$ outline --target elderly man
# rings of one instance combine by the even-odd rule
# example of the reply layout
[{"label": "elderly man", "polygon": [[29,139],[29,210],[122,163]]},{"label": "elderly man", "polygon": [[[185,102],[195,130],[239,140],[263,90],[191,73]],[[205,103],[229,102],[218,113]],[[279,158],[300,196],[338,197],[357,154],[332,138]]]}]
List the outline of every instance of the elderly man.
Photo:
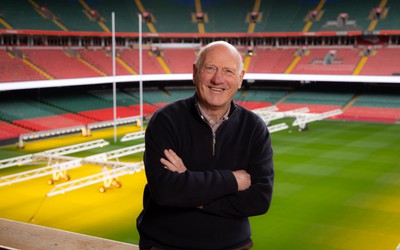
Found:
[{"label": "elderly man", "polygon": [[226,42],[218,41],[206,45],[200,52],[193,66],[193,81],[196,88],[194,96],[170,104],[158,110],[152,117],[146,130],[144,162],[148,182],[144,191],[143,210],[136,221],[140,236],[139,249],[248,249],[252,248],[251,231],[248,217],[266,213],[270,206],[274,180],[273,157],[270,135],[265,123],[254,113],[234,103],[233,98],[241,86],[244,75],[242,57],[235,47]]}]

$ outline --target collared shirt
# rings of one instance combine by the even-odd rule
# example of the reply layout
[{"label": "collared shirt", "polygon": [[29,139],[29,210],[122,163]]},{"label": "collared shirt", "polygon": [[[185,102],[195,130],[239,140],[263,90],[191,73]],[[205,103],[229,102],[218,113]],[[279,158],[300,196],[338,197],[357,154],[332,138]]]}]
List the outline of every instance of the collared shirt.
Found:
[{"label": "collared shirt", "polygon": [[228,119],[229,118],[230,104],[227,111],[218,121],[214,121],[211,117],[211,116],[206,113],[203,109],[199,103],[197,103],[198,110],[203,120],[204,120],[209,124],[214,134],[218,128],[222,123],[224,121]]}]

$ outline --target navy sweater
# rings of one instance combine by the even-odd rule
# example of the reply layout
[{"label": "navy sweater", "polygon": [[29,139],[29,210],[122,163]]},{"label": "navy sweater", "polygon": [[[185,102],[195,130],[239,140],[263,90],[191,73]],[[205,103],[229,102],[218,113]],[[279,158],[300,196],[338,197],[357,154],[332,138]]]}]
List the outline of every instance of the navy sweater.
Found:
[{"label": "navy sweater", "polygon": [[[143,201],[143,210],[137,220],[137,225],[140,236],[140,248],[154,246],[169,249],[230,249],[244,245],[250,241],[251,232],[248,217],[266,213],[269,208],[271,201],[274,175],[273,164],[273,155],[270,136],[266,124],[254,113],[232,102],[229,118],[223,122],[214,135],[210,127],[201,117],[197,109],[195,96],[168,105],[158,110],[152,117],[146,130],[146,144],[144,158],[146,175],[148,183],[145,187]],[[181,157],[188,170],[181,174],[164,169],[159,159],[164,157],[163,149],[172,149]],[[252,185],[249,189],[239,192],[236,180],[231,171],[245,169],[251,176]]]}]

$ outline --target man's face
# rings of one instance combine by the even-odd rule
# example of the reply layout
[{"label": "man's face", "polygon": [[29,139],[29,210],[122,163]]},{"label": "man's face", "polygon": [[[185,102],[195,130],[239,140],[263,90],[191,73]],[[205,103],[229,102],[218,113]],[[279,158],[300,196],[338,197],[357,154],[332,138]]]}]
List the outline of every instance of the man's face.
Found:
[{"label": "man's face", "polygon": [[216,46],[209,48],[204,56],[204,60],[198,69],[193,65],[193,77],[200,103],[205,109],[209,110],[218,111],[216,110],[226,111],[233,97],[241,86],[244,74],[244,70],[240,71],[240,67],[241,59],[236,52],[222,45],[216,45]]}]

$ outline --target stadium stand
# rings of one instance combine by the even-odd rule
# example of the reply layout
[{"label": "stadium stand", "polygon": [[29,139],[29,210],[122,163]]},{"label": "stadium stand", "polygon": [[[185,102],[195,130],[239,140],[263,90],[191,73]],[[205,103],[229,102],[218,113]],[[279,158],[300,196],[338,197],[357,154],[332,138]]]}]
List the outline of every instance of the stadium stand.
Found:
[{"label": "stadium stand", "polygon": [[[142,56],[143,63],[142,70],[143,74],[161,74],[165,73],[162,67],[158,61],[157,60],[157,56],[153,55],[149,49],[144,49],[143,52],[143,58]],[[129,50],[131,49],[125,49],[127,50],[120,51],[120,55],[121,59],[127,63],[131,68],[137,72],[139,72],[139,64],[138,60],[139,56],[139,50],[137,49]]]},{"label": "stadium stand", "polygon": [[400,54],[400,48],[380,48],[375,50],[377,52],[369,56],[366,63],[360,72],[360,75],[400,75],[400,66],[399,62]]},{"label": "stadium stand", "polygon": [[237,93],[234,97],[235,102],[251,110],[263,108],[271,106],[276,104],[288,95],[288,91],[284,90],[274,89],[250,89],[244,88]]},{"label": "stadium stand", "polygon": [[[112,60],[112,53],[106,50],[100,49],[91,49],[89,50],[78,50],[76,51],[80,57],[94,67],[99,70],[106,75],[111,76],[113,75]],[[115,64],[116,68],[116,75],[128,75],[132,73],[128,70],[129,68],[125,67],[120,63],[118,62]]]},{"label": "stadium stand", "polygon": [[[52,1],[36,0],[37,5],[41,6],[45,6],[53,12],[56,16],[59,22],[65,26],[67,30],[72,31],[103,31],[96,21],[90,19],[86,14],[84,6],[78,1]],[[39,30],[45,30],[47,29],[41,28]],[[60,30],[60,27],[57,28]]]},{"label": "stadium stand", "polygon": [[22,128],[17,126],[3,121],[0,121],[0,140],[10,139],[11,138],[15,138],[19,136],[20,134],[27,133],[28,133],[32,131],[24,128]]},{"label": "stadium stand", "polygon": [[396,11],[396,7],[391,7],[393,6],[391,2],[385,6],[383,11],[384,15],[380,18],[375,28],[375,30],[397,30],[400,25],[400,16],[396,12],[398,9],[398,7]]},{"label": "stadium stand", "polygon": [[5,0],[0,3],[2,15],[7,22],[12,28],[17,30],[19,29],[36,30],[40,29],[41,30],[60,30],[53,22],[50,22],[44,18],[37,12],[35,11],[35,7],[28,1],[21,1]]},{"label": "stadium stand", "polygon": [[17,131],[25,133],[29,131],[38,131],[82,125],[94,122],[95,120],[82,117],[72,113],[70,113],[59,107],[55,107],[46,103],[41,100],[36,100],[31,96],[27,96],[21,95],[21,100],[17,100],[9,96],[3,95],[0,101],[0,119],[9,123],[9,125],[13,124],[15,126],[8,126],[7,131]]},{"label": "stadium stand", "polygon": [[275,89],[242,89],[244,90],[240,91],[235,95],[234,100],[237,101],[247,102],[248,101],[253,101],[269,103],[274,104],[276,103],[289,94],[289,92],[285,90]]},{"label": "stadium stand", "polygon": [[97,120],[82,117],[75,114],[69,113],[68,114],[64,114],[52,116],[45,116],[27,119],[18,120],[14,120],[13,123],[14,124],[27,129],[34,131],[43,131],[56,129],[72,127],[82,125],[84,125],[95,122]]},{"label": "stadium stand", "polygon": [[[127,0],[115,1],[48,1],[44,0],[28,1],[19,0],[15,1],[5,0],[0,3],[3,15],[7,21],[14,29],[29,30],[50,30],[91,31],[100,32],[111,29],[111,12],[116,12],[116,32],[138,32],[138,13],[149,13],[152,18],[153,31],[145,24],[143,32],[168,33],[193,33],[198,32],[196,17],[196,12],[202,12],[207,17],[204,22],[205,32],[248,32],[250,13],[256,9],[258,14],[256,19],[254,32],[295,32],[302,31],[308,20],[308,16],[311,11],[318,9],[319,13],[319,20],[314,20],[308,31],[327,31],[368,30],[376,8],[381,6],[382,14],[377,23],[375,30],[397,29],[399,21],[398,9],[392,8],[393,3],[386,0],[384,5],[379,1],[370,1],[356,0],[349,3],[345,1],[293,1],[289,0],[253,1],[230,0],[229,3],[225,0],[201,1],[201,6],[196,6],[195,1],[164,1],[160,0],[132,1]],[[347,14],[345,23],[340,22],[340,14]],[[171,15],[166,10],[171,10],[175,14]],[[282,15],[282,13],[290,13],[290,15]],[[52,15],[45,15],[48,11]],[[229,4],[229,9],[225,6]]]},{"label": "stadium stand", "polygon": [[[282,0],[280,1],[262,1],[260,8],[263,18],[262,22],[256,25],[255,32],[291,32],[300,31],[305,24],[304,19],[309,10],[313,8],[313,1],[308,2],[306,1],[300,1]],[[284,15],[281,13],[291,13],[288,15]]]},{"label": "stadium stand", "polygon": [[354,106],[378,107],[389,108],[400,108],[400,99],[397,95],[392,93],[393,94],[384,93],[386,94],[378,93],[367,93],[362,95],[358,98],[354,104]]},{"label": "stadium stand", "polygon": [[46,78],[37,71],[33,69],[23,62],[21,58],[15,56],[11,53],[4,50],[0,50],[0,78],[1,82],[14,82],[18,81],[37,80],[45,80]]},{"label": "stadium stand", "polygon": [[173,101],[189,97],[193,95],[194,93],[194,87],[184,87],[180,88],[165,88],[165,91],[171,96],[171,100]]},{"label": "stadium stand", "polygon": [[[143,109],[143,115],[145,118],[145,119],[152,115],[158,108],[163,106],[165,104],[154,104],[144,103],[142,107]],[[140,105],[138,104],[133,104],[135,105],[130,105],[130,108],[134,110],[134,114],[140,115]]]},{"label": "stadium stand", "polygon": [[[24,49],[20,52],[35,66],[30,66],[21,59],[13,56],[4,50],[0,52],[0,58],[1,62],[0,71],[5,73],[0,75],[0,82],[7,82],[31,80],[60,79],[112,75],[112,60],[102,48],[98,48],[73,50],[61,48],[37,49]],[[293,65],[290,74],[326,74],[351,75],[356,68],[362,57],[362,49],[343,47],[326,47],[320,48],[308,48],[308,53],[300,57],[295,64],[297,47],[270,48],[256,47],[253,54],[250,58],[247,73],[290,73],[286,70]],[[366,61],[360,70],[359,75],[395,75],[400,73],[400,49],[395,47],[375,48],[373,53],[368,56]],[[191,73],[196,51],[192,49],[163,49],[160,56],[165,64],[172,73]],[[116,75],[130,75],[139,73],[138,54],[138,49],[124,49],[117,52]],[[143,74],[162,74],[166,73],[157,56],[150,51],[146,49],[143,53]],[[330,64],[324,62],[329,52],[333,50],[335,54]],[[49,65],[49,60],[58,62]]]},{"label": "stadium stand", "polygon": [[[113,108],[105,108],[101,109],[95,110],[90,110],[78,112],[79,115],[90,118],[94,120],[101,121],[109,121],[114,119],[114,112]],[[117,107],[116,109],[117,115],[117,119],[120,118],[132,117],[140,114],[136,113],[135,113],[133,109],[129,109],[128,107]]]},{"label": "stadium stand", "polygon": [[205,23],[205,32],[247,32],[248,28],[248,23],[246,23],[246,16],[253,8],[253,1],[248,1],[234,0],[229,2],[229,9],[226,5],[226,1],[220,0],[216,1],[206,1],[202,2],[203,6],[203,11],[207,14],[208,18],[208,22]]},{"label": "stadium stand", "polygon": [[317,91],[319,92],[301,91],[295,91],[288,95],[287,98],[282,103],[294,103],[313,104],[334,105],[339,106],[343,106],[351,100],[353,96],[353,93],[343,92],[325,92]]},{"label": "stadium stand", "polygon": [[21,119],[25,119],[41,117],[61,114],[66,112],[62,110],[28,98],[21,97],[21,100],[14,99],[10,98],[3,98],[0,101],[1,109],[0,113],[3,120],[12,121]]},{"label": "stadium stand", "polygon": [[163,51],[165,64],[166,63],[167,64],[172,73],[188,73],[192,71],[192,65],[195,60],[196,57],[195,53],[197,52],[193,49],[164,49]]},{"label": "stadium stand", "polygon": [[[373,7],[377,7],[380,1],[371,1],[355,0],[350,4],[345,1],[326,1],[325,5],[323,9],[323,14],[320,20],[311,27],[310,31],[319,31],[323,30],[327,31],[332,30],[338,31],[359,30],[367,30],[369,26],[370,20],[368,19],[368,15]],[[345,14],[344,16],[341,14]]]},{"label": "stadium stand", "polygon": [[386,122],[391,123],[400,121],[400,98],[394,93],[364,93],[357,98],[354,102],[353,105],[344,110],[344,113],[340,117],[344,119],[351,120],[358,120],[380,122]]},{"label": "stadium stand", "polygon": [[275,106],[277,107],[279,111],[289,111],[298,109],[303,108],[308,108],[309,112],[312,113],[322,113],[340,108],[342,107],[335,105],[310,104],[298,103],[279,103]]},{"label": "stadium stand", "polygon": [[361,57],[358,54],[358,50],[350,48],[338,48],[333,47],[329,48],[315,48],[309,49],[309,54],[302,56],[298,63],[290,73],[297,74],[326,74],[347,75],[351,75]]},{"label": "stadium stand", "polygon": [[[191,14],[194,10],[194,1],[168,1],[150,0],[142,1],[142,5],[144,9],[148,11],[154,16],[155,20],[153,23],[157,31],[162,33],[167,32],[197,32],[196,23],[192,23]],[[173,11],[173,14],[167,14],[165,10],[169,10]],[[144,26],[145,29],[149,29],[148,28]]]},{"label": "stadium stand", "polygon": [[369,107],[353,106],[346,109],[344,113],[340,116],[341,119],[359,121],[379,122],[394,123],[400,121],[400,108],[391,108],[373,107]]},{"label": "stadium stand", "polygon": [[254,55],[252,57],[248,68],[248,72],[253,73],[284,73],[294,59],[295,57],[294,53],[297,49],[289,48],[276,49],[266,48],[257,48]]},{"label": "stadium stand", "polygon": [[285,111],[297,109],[307,107],[311,113],[321,113],[326,112],[331,110],[340,109],[346,105],[352,98],[354,94],[351,92],[338,92],[306,91],[294,91],[288,95],[280,102],[276,105],[280,111]]},{"label": "stadium stand", "polygon": [[[104,76],[112,76],[110,37],[108,32],[111,28],[111,12],[116,12],[117,48],[116,75],[134,75],[139,73],[137,37],[128,32],[138,32],[138,13],[143,14],[144,47],[143,52],[143,74],[191,73],[198,46],[216,39],[224,39],[234,43],[242,53],[247,73],[322,74],[349,75],[353,74],[386,76],[400,74],[399,35],[385,36],[388,29],[396,30],[400,21],[399,10],[392,1],[354,1],[350,4],[345,1],[292,1],[288,0],[256,1],[225,0],[209,1],[169,1],[153,0],[89,1],[5,0],[0,3],[0,27],[4,27],[14,33],[22,32],[20,36],[10,36],[5,29],[0,31],[0,82],[6,82]],[[59,93],[42,91],[36,96],[29,96],[24,102],[8,99],[1,101],[1,121],[10,125],[14,124],[37,131],[112,119],[113,115],[111,90],[100,87],[77,92]],[[274,105],[278,105],[280,109],[289,110],[306,105],[313,111],[322,112],[336,108],[344,108],[341,118],[368,117],[375,121],[387,119],[393,122],[397,121],[398,104],[377,104],[388,96],[377,96],[378,100],[366,101],[370,96],[363,94],[354,99],[355,92],[309,94],[299,89],[255,89],[250,84],[242,89],[235,97],[235,101],[251,109]],[[192,94],[193,88],[159,87],[153,88],[146,87],[144,99],[144,114],[148,116],[165,104]],[[136,88],[120,88],[117,92],[118,118],[139,115],[139,95]],[[371,30],[383,32],[381,36],[374,36]],[[387,118],[375,119],[371,112]],[[316,10],[314,19],[310,19],[311,12]],[[366,56],[365,48],[373,48]],[[317,32],[339,31],[334,33],[319,33]],[[225,37],[220,34],[238,34]],[[179,47],[180,43],[193,45]]]},{"label": "stadium stand", "polygon": [[[140,100],[136,97],[130,94],[129,94],[125,91],[117,89],[116,92],[117,99],[116,102],[118,106],[128,106],[134,104],[139,104]],[[88,92],[92,95],[111,103],[113,102],[113,93],[109,90],[95,90]]]},{"label": "stadium stand", "polygon": [[95,110],[104,109],[112,107],[112,103],[101,99],[87,93],[80,91],[77,93],[70,93],[66,94],[58,93],[43,93],[42,97],[42,101],[47,103],[51,105],[70,112],[75,113],[91,110]]},{"label": "stadium stand", "polygon": [[[78,54],[75,59],[72,54],[68,54],[62,49],[46,49],[34,50],[26,49],[22,51],[27,58],[35,65],[47,73],[54,77],[59,79],[83,77],[91,77],[100,76],[103,74],[99,70],[94,67],[90,67],[90,65],[86,64],[80,59]],[[55,63],[48,63],[50,62],[57,62]]]},{"label": "stadium stand", "polygon": [[[90,1],[90,6],[95,9],[101,12],[102,15],[105,20],[104,22],[111,31],[111,13],[114,12],[115,14],[116,32],[138,32],[138,18],[137,13],[140,12],[137,6],[134,1],[121,1],[117,4],[113,1]],[[148,32],[148,30],[145,30],[145,27],[143,27],[145,32]],[[79,25],[77,27],[79,30]]]},{"label": "stadium stand", "polygon": [[[146,103],[155,104],[153,105],[162,104],[168,103],[174,100],[171,96],[167,91],[154,88],[150,88],[152,89],[146,89],[145,95],[143,97],[143,101]],[[137,98],[139,99],[139,93],[136,91],[132,92],[127,92],[133,95]]]}]

